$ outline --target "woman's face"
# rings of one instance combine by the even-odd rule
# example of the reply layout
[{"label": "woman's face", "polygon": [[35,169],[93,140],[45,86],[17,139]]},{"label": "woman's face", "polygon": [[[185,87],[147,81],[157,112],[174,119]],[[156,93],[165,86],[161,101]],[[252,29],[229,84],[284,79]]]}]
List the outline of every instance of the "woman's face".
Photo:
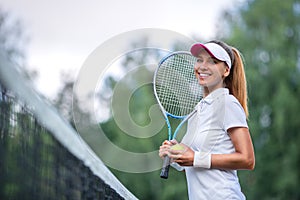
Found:
[{"label": "woman's face", "polygon": [[216,89],[224,87],[224,80],[229,74],[230,70],[228,66],[222,61],[220,61],[212,57],[211,56],[207,51],[203,50],[198,54],[197,61],[195,64],[194,69],[196,77],[199,83],[199,84],[203,86],[206,94],[208,94]]}]

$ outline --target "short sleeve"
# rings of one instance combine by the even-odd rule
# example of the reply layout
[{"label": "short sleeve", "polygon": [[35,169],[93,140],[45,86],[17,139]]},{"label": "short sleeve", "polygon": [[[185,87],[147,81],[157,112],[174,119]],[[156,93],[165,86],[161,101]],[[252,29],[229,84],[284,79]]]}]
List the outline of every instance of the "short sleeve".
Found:
[{"label": "short sleeve", "polygon": [[229,98],[227,100],[226,98],[225,111],[224,128],[226,131],[231,128],[236,127],[244,127],[248,128],[247,119],[246,120],[246,115],[243,108],[236,98],[234,96],[230,95],[229,94]]}]

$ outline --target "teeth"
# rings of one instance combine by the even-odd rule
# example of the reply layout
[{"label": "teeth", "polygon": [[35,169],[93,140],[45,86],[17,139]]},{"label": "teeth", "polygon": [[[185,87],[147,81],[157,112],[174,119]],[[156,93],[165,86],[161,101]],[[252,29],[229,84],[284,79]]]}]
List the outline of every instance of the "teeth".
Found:
[{"label": "teeth", "polygon": [[209,74],[206,74],[200,73],[200,76],[204,76],[205,77],[209,76]]}]

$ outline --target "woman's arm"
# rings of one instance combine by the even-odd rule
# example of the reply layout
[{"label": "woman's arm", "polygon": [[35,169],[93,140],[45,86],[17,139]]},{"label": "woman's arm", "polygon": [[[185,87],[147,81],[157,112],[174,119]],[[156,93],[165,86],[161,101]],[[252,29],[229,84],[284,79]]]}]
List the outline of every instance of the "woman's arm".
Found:
[{"label": "woman's arm", "polygon": [[255,165],[255,159],[253,146],[249,131],[247,128],[237,127],[239,128],[232,128],[228,130],[229,134],[230,137],[235,148],[235,152],[231,154],[212,154],[211,157],[211,168],[232,169],[244,169],[253,170]]},{"label": "woman's arm", "polygon": [[[236,127],[237,128],[232,128],[228,130],[230,137],[235,148],[235,152],[230,154],[212,154],[211,159],[210,168],[227,169],[244,169],[253,170],[255,165],[255,160],[254,151],[253,147],[252,142],[248,128]],[[186,146],[185,152],[173,150],[170,150],[170,157],[174,159],[174,161],[183,166],[193,166],[195,153],[193,150]]]}]

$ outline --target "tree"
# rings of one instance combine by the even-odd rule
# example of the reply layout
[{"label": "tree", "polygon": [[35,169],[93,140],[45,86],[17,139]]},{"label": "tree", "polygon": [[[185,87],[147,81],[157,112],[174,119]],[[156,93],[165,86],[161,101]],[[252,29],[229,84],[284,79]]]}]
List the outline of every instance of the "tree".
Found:
[{"label": "tree", "polygon": [[8,12],[4,11],[0,6],[0,50],[12,61],[13,61],[20,66],[23,66],[24,62],[24,48],[26,40],[25,40],[23,32],[23,28],[21,22],[18,20],[14,19],[10,16]]},{"label": "tree", "polygon": [[90,115],[92,114],[88,111],[85,111],[84,109],[79,106],[77,97],[74,93],[73,91],[74,81],[72,77],[71,76],[72,73],[68,72],[62,72],[61,75],[61,86],[58,91],[55,98],[54,97],[53,103],[54,105],[62,116],[75,128],[74,115],[76,115],[77,119],[82,121],[87,122],[90,120]]},{"label": "tree", "polygon": [[298,144],[300,143],[300,136],[299,131],[300,127],[298,115],[300,111],[299,101],[300,93],[300,34],[300,2],[296,0],[281,1],[277,0],[272,1],[268,0],[252,0],[244,3],[242,7],[226,12],[223,16],[225,22],[220,28],[219,34],[222,38],[240,49],[244,56],[246,64],[246,70],[249,92],[249,101],[250,115],[249,124],[254,143],[256,155],[256,167],[254,172],[246,172],[240,173],[241,182],[244,190],[249,199],[300,199],[300,192],[298,189],[300,178],[299,170],[300,166],[300,156]]},{"label": "tree", "polygon": [[[245,59],[249,93],[249,108],[250,112],[249,127],[253,138],[256,156],[256,167],[254,171],[240,171],[239,175],[243,191],[249,199],[300,199],[300,193],[298,189],[300,178],[300,153],[298,145],[300,141],[298,112],[300,112],[299,100],[300,94],[300,48],[300,2],[296,0],[279,1],[261,0],[249,0],[242,3],[240,7],[226,11],[221,15],[222,21],[216,36],[237,47],[242,53]],[[158,179],[159,171],[142,174],[133,174],[121,172],[111,169],[117,176],[134,194],[143,199],[174,199],[180,197],[188,197],[183,173],[172,173],[168,182]],[[105,129],[110,139],[119,146],[132,151],[145,152],[157,147],[165,139],[164,133],[158,134],[162,136],[149,140],[137,141],[125,136],[123,132],[117,125],[112,117],[101,123],[101,127]],[[134,93],[131,102],[131,116],[137,123],[147,123],[148,118],[144,114],[154,100],[150,86],[145,86]],[[106,103],[110,101],[113,89],[119,80],[110,75],[105,82],[105,90],[99,93],[99,98]],[[161,55],[152,55],[148,53],[140,56],[127,56],[121,66],[129,71],[132,66],[145,63],[145,59]],[[132,77],[124,83],[124,87],[130,87],[139,77]],[[180,45],[176,47],[180,49]],[[139,98],[138,102],[135,98]]]},{"label": "tree", "polygon": [[[26,175],[24,175],[24,162],[28,162],[27,156],[31,158],[32,163],[40,158],[36,156],[30,156],[33,155],[40,150],[38,145],[33,146],[31,142],[37,138],[33,136],[28,137],[29,128],[34,122],[31,115],[28,115],[24,109],[16,106],[12,100],[13,93],[4,88],[4,84],[0,79],[0,88],[1,92],[0,97],[0,107],[1,111],[0,120],[0,155],[1,159],[0,170],[0,199],[19,198],[26,198],[27,195],[30,195],[30,190],[28,176],[32,175],[32,173],[27,171]],[[0,51],[3,56],[18,67],[24,67],[24,62],[25,58],[23,49],[24,47],[24,37],[20,21],[14,19],[0,7]],[[26,70],[25,74],[28,78],[30,73]],[[25,148],[27,155],[23,153]]]}]

